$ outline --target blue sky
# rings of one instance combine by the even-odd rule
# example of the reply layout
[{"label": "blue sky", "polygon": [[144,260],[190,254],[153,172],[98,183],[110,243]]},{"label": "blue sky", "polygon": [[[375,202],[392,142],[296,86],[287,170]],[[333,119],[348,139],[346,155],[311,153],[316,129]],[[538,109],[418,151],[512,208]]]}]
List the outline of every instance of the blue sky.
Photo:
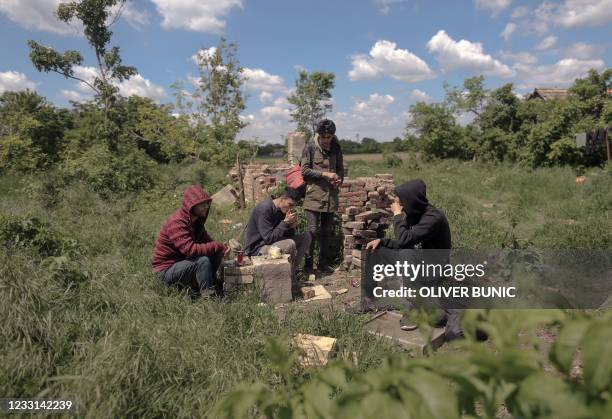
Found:
[{"label": "blue sky", "polygon": [[[139,75],[120,86],[121,93],[149,96],[162,103],[173,101],[171,84],[182,80],[187,87],[198,71],[193,57],[198,51],[216,45],[221,35],[238,44],[238,59],[245,68],[248,107],[243,116],[250,125],[238,136],[279,142],[283,135],[295,128],[289,117],[290,108],[286,100],[299,69],[330,71],[336,73],[332,117],[336,121],[339,135],[344,138],[371,136],[380,140],[389,140],[403,133],[410,105],[420,100],[437,101],[444,97],[443,82],[458,85],[467,77],[484,73],[488,87],[496,87],[508,82],[514,83],[517,93],[524,93],[535,87],[566,87],[592,67],[602,70],[609,66],[612,34],[612,0],[567,0],[545,1],[495,0],[433,1],[411,0],[314,1],[230,0],[135,0],[129,2],[115,28],[113,42],[121,47],[124,63],[138,67]],[[54,74],[38,74],[28,59],[27,39],[32,39],[59,50],[79,49],[87,59],[77,73],[85,78],[93,75],[93,58],[76,25],[70,26],[58,22],[52,14],[60,0],[0,0],[0,91],[33,88],[56,104],[67,106],[70,100],[86,100],[90,94],[83,86]]]}]

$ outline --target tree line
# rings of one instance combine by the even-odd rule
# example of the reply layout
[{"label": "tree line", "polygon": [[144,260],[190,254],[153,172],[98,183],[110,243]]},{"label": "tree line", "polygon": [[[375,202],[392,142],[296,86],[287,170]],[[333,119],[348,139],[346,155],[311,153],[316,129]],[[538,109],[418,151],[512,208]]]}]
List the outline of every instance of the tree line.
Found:
[{"label": "tree line", "polygon": [[[207,162],[221,167],[232,165],[238,153],[245,158],[261,155],[278,154],[281,146],[254,141],[236,141],[237,135],[248,124],[241,114],[246,108],[244,69],[237,60],[237,45],[221,38],[216,47],[200,51],[198,58],[199,77],[196,87],[189,92],[181,82],[172,85],[175,104],[159,104],[149,98],[118,95],[118,84],[137,74],[137,69],[123,63],[119,47],[112,45],[112,25],[126,0],[82,0],[59,4],[56,15],[58,19],[67,23],[78,19],[82,24],[84,36],[94,53],[97,75],[90,79],[81,78],[76,70],[85,61],[80,51],[72,50],[61,52],[32,40],[28,42],[31,62],[39,71],[57,73],[66,78],[79,81],[91,89],[92,99],[85,103],[73,103],[70,109],[58,108],[34,91],[4,92],[0,97],[0,174],[29,172],[54,168],[63,182],[77,179],[86,180],[98,191],[140,190],[153,184],[156,165],[187,160]],[[567,98],[553,101],[522,100],[514,93],[512,83],[494,89],[485,89],[483,76],[466,79],[461,87],[446,87],[446,99],[439,103],[417,103],[411,107],[405,133],[389,142],[381,142],[366,136],[359,142],[342,138],[340,142],[345,154],[413,151],[432,158],[449,158],[515,162],[533,167],[568,164],[577,166],[603,163],[601,159],[588,156],[573,141],[573,134],[609,125],[612,120],[612,99],[610,95],[612,68],[600,73],[594,70],[572,84]],[[335,86],[335,73],[303,70],[298,73],[293,92],[287,98],[291,106],[291,121],[311,138],[317,121],[332,112],[332,91]],[[458,115],[471,115],[473,121],[463,125],[458,123]]]}]

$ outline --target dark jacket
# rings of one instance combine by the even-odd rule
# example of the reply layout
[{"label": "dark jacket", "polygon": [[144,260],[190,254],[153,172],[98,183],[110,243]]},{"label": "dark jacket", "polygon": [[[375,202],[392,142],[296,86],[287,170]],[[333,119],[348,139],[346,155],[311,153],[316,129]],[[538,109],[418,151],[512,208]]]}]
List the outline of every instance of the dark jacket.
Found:
[{"label": "dark jacket", "polygon": [[447,218],[442,211],[430,205],[426,196],[426,185],[421,179],[415,179],[396,187],[395,192],[401,202],[405,213],[394,216],[394,229],[395,239],[382,239],[381,246],[397,249],[408,249],[420,244],[422,249],[451,249],[451,234]]},{"label": "dark jacket", "polygon": [[185,191],[181,207],[172,214],[165,222],[158,235],[153,252],[152,261],[153,271],[158,272],[168,269],[175,263],[190,257],[203,256],[211,256],[223,252],[225,247],[222,243],[215,241],[209,236],[204,227],[205,220],[194,218],[190,212],[193,207],[200,203],[212,200],[199,186],[192,185]]},{"label": "dark jacket", "polygon": [[318,147],[316,143],[317,139],[307,143],[303,151],[301,161],[302,175],[307,185],[305,197],[303,205],[305,209],[318,212],[335,212],[338,208],[338,196],[339,190],[328,181],[322,177],[322,172],[331,172],[336,173],[342,180],[344,176],[343,156],[338,139],[334,136],[331,143],[329,151],[325,151]]},{"label": "dark jacket", "polygon": [[272,198],[268,198],[256,205],[247,223],[245,249],[246,254],[250,256],[257,255],[260,249],[265,245],[270,245],[293,235],[295,231],[284,222],[285,214],[273,205]]}]

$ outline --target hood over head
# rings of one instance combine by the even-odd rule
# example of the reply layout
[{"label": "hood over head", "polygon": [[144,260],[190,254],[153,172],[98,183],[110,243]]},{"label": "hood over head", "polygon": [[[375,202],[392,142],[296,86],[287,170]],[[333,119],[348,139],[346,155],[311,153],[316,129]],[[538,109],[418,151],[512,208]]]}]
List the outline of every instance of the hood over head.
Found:
[{"label": "hood over head", "polygon": [[181,210],[191,216],[191,209],[195,206],[203,202],[208,201],[212,201],[212,199],[200,186],[196,185],[190,185],[184,193]]},{"label": "hood over head", "polygon": [[404,211],[411,219],[416,220],[420,219],[420,217],[426,210],[429,203],[426,196],[426,185],[422,179],[414,179],[400,185],[395,188],[395,192],[399,199],[404,209]]}]

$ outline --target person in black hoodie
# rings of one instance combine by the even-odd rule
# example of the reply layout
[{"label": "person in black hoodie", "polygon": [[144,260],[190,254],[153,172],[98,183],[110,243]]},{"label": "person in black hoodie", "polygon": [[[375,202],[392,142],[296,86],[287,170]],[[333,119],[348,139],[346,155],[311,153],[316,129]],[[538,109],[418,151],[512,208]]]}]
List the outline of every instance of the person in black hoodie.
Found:
[{"label": "person in black hoodie", "polygon": [[371,241],[366,245],[366,249],[375,249],[379,246],[396,249],[410,249],[418,246],[423,249],[448,249],[450,254],[451,244],[451,234],[448,222],[443,212],[429,204],[426,195],[426,185],[422,179],[413,179],[395,188],[395,193],[398,199],[391,206],[393,215],[395,239],[378,239]]},{"label": "person in black hoodie", "polygon": [[[391,207],[393,213],[394,231],[395,239],[376,239],[367,243],[366,250],[372,250],[382,247],[397,249],[412,249],[416,248],[441,250],[441,252],[435,252],[436,263],[448,263],[451,249],[451,233],[448,221],[444,213],[430,204],[426,196],[426,185],[422,179],[414,179],[396,187],[395,192],[397,198]],[[460,323],[460,310],[444,310],[439,322],[446,323],[445,333],[447,340],[460,338],[463,334]],[[417,327],[408,324],[403,317],[399,322],[403,330],[411,330]]]}]

